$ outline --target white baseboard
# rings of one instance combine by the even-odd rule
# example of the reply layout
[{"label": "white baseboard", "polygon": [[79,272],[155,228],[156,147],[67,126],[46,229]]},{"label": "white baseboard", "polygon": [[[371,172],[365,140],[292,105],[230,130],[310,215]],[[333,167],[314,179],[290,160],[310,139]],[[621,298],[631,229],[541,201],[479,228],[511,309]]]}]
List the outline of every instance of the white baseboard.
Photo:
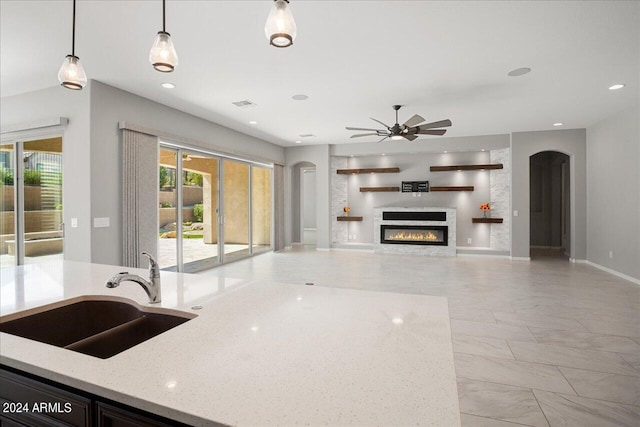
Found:
[{"label": "white baseboard", "polygon": [[516,257],[510,256],[512,257],[508,257],[513,261],[531,261],[531,258],[529,257]]},{"label": "white baseboard", "polygon": [[510,259],[512,258],[508,255],[503,255],[483,254],[473,254],[457,253],[456,256],[459,257],[478,257],[485,258],[504,259]]},{"label": "white baseboard", "polygon": [[588,263],[589,262],[585,259],[581,259],[569,258],[569,261],[572,263],[576,263],[580,264],[584,263]]},{"label": "white baseboard", "polygon": [[635,278],[631,276],[624,274],[612,269],[603,266],[588,260],[584,260],[585,263],[589,265],[611,274],[621,278],[625,280],[627,280],[638,285],[640,285],[640,279]]},{"label": "white baseboard", "polygon": [[327,252],[330,251],[330,248],[320,248],[316,247],[316,251],[323,251]]}]

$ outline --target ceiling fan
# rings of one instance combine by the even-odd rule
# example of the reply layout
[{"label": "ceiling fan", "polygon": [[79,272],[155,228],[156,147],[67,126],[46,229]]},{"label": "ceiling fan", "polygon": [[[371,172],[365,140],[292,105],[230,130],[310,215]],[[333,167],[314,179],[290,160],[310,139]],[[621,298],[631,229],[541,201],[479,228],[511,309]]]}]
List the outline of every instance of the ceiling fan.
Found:
[{"label": "ceiling fan", "polygon": [[372,136],[384,136],[377,142],[381,142],[389,138],[396,140],[406,139],[413,142],[419,135],[442,135],[446,133],[446,129],[434,129],[436,128],[452,126],[452,122],[448,119],[430,123],[420,124],[426,120],[419,115],[415,114],[402,125],[398,124],[398,111],[402,105],[395,105],[392,107],[396,113],[396,123],[391,127],[376,119],[372,118],[371,119],[387,128],[383,130],[367,128],[346,127],[347,130],[368,131],[372,133],[355,134],[350,137],[353,138]]}]

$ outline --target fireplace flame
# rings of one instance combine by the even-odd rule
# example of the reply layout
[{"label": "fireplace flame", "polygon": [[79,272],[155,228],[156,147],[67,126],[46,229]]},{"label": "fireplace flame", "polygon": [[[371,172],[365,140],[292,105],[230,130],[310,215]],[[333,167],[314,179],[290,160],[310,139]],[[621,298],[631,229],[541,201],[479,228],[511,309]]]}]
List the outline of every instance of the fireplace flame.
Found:
[{"label": "fireplace flame", "polygon": [[413,232],[400,231],[389,234],[387,240],[412,241],[431,241],[429,242],[439,241],[438,236],[434,233],[430,231],[420,232]]}]

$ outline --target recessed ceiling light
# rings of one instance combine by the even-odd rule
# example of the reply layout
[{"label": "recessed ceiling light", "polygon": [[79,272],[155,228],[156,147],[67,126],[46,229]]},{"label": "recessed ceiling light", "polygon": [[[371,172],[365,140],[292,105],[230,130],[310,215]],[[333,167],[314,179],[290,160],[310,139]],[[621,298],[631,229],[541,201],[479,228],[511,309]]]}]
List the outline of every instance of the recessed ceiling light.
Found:
[{"label": "recessed ceiling light", "polygon": [[515,77],[524,75],[530,72],[532,70],[529,68],[523,67],[525,68],[518,68],[513,70],[508,73],[508,76]]},{"label": "recessed ceiling light", "polygon": [[444,154],[447,154],[449,152],[446,150],[445,149]]},{"label": "recessed ceiling light", "polygon": [[480,150],[483,152],[486,150],[484,148]]},{"label": "recessed ceiling light", "polygon": [[616,84],[609,87],[609,90],[618,90],[626,86],[624,85],[626,84]]},{"label": "recessed ceiling light", "polygon": [[396,325],[402,325],[403,323],[403,319],[398,317],[392,319],[392,323]]},{"label": "recessed ceiling light", "polygon": [[162,83],[162,87],[167,89],[171,89],[175,88],[175,84],[167,82],[166,83]]},{"label": "recessed ceiling light", "polygon": [[386,153],[383,153],[380,155],[385,156],[386,156]]},{"label": "recessed ceiling light", "polygon": [[556,122],[558,123],[554,123],[553,126],[558,127],[558,126],[562,126],[565,124],[561,122]]},{"label": "recessed ceiling light", "polygon": [[353,156],[355,155],[350,155],[351,158],[355,157]]},{"label": "recessed ceiling light", "polygon": [[309,97],[307,95],[303,94],[299,94],[292,96],[293,101],[294,100],[301,101],[307,100]]},{"label": "recessed ceiling light", "polygon": [[252,121],[254,120],[248,122],[250,123],[248,124],[255,125],[257,124],[257,121]]},{"label": "recessed ceiling light", "polygon": [[295,143],[297,144],[299,144],[303,141],[299,140],[296,140]]}]

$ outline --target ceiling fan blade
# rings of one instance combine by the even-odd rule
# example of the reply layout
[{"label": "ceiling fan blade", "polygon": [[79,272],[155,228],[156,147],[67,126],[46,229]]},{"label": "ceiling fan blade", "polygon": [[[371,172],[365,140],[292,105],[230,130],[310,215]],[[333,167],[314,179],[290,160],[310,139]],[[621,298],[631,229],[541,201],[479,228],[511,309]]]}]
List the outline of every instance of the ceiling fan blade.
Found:
[{"label": "ceiling fan blade", "polygon": [[378,136],[378,133],[366,133],[362,134],[356,134],[351,136],[350,138],[355,138],[369,136]]},{"label": "ceiling fan blade", "polygon": [[425,119],[419,115],[416,114],[413,116],[405,122],[403,126],[408,127],[412,127],[417,125],[425,121]]},{"label": "ceiling fan blade", "polygon": [[378,141],[376,142],[380,143],[389,138],[389,136],[385,136],[385,137]]},{"label": "ceiling fan blade", "polygon": [[419,126],[420,130],[432,129],[433,128],[448,127],[452,126],[452,122],[448,119],[444,120],[425,124],[423,124]]},{"label": "ceiling fan blade", "polygon": [[421,130],[417,132],[417,134],[422,135],[438,135],[440,136],[445,134],[447,130],[446,129],[442,129],[422,130],[421,128]]},{"label": "ceiling fan blade", "polygon": [[412,134],[403,134],[402,136],[406,139],[410,141],[415,141],[413,140],[417,139],[417,136]]},{"label": "ceiling fan blade", "polygon": [[370,117],[370,119],[382,125],[386,128],[388,128],[390,127],[386,124],[376,119]]},{"label": "ceiling fan blade", "polygon": [[368,128],[363,128],[349,127],[345,127],[346,130],[364,131],[370,131],[377,132],[380,130]]}]

